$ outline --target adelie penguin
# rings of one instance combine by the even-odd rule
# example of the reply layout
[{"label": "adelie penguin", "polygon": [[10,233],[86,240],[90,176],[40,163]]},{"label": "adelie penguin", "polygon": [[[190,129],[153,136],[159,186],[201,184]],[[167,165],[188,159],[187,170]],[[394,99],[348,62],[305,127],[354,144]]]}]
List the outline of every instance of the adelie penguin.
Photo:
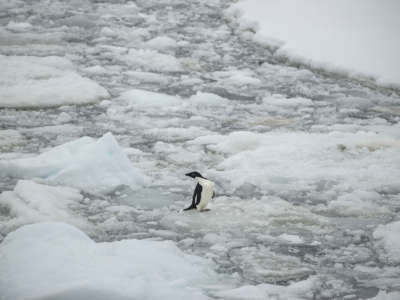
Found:
[{"label": "adelie penguin", "polygon": [[196,180],[197,184],[194,191],[191,205],[183,210],[186,211],[195,209],[199,211],[207,211],[206,207],[211,199],[215,196],[214,189],[214,183],[211,181],[205,178],[198,172],[191,172],[184,175],[188,176]]}]

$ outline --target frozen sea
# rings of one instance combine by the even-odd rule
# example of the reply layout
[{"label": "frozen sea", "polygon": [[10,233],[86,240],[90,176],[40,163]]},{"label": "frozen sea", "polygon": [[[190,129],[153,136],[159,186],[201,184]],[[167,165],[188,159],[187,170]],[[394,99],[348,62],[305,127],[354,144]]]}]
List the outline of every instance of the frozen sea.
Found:
[{"label": "frozen sea", "polygon": [[[51,1],[7,0],[0,4],[0,299],[262,299],[400,299],[400,90],[285,62],[274,54],[276,49],[253,39],[255,29],[242,25],[230,8],[234,1],[223,0]],[[177,212],[190,204],[195,183],[183,175],[194,169],[215,182],[216,194],[207,213]]]}]

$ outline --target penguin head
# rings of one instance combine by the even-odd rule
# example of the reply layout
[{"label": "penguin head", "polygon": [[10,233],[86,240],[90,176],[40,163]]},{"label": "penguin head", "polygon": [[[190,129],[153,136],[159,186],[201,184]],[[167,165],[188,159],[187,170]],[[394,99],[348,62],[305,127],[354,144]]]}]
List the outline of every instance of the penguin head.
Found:
[{"label": "penguin head", "polygon": [[192,178],[201,177],[199,178],[204,178],[199,172],[195,171],[193,172],[191,172],[184,175],[187,176],[188,176]]}]

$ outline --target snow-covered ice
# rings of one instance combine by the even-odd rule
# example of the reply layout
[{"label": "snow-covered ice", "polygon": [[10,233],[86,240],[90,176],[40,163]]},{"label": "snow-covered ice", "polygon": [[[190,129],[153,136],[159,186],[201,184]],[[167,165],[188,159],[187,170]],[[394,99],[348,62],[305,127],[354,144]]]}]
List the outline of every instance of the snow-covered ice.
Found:
[{"label": "snow-covered ice", "polygon": [[[389,299],[398,297],[400,272],[396,252],[400,186],[400,122],[399,90],[373,84],[358,77],[352,77],[288,60],[272,41],[259,40],[255,24],[239,22],[231,0],[95,1],[28,1],[10,0],[0,3],[0,53],[3,64],[10,63],[11,75],[0,72],[1,88],[23,87],[14,95],[32,97],[49,90],[53,104],[32,103],[27,107],[8,106],[0,108],[0,245],[10,259],[1,257],[0,271],[13,264],[20,267],[9,276],[18,287],[21,278],[28,278],[23,290],[8,286],[7,296],[29,291],[39,292],[37,298],[145,298],[256,299],[277,298],[286,299]],[[210,201],[210,212],[179,212],[191,202],[195,182],[183,174],[196,170],[215,182],[216,197]],[[32,255],[28,246],[9,255],[8,250],[26,242],[25,229],[33,236],[28,243],[51,250],[51,264],[43,264],[45,254]],[[19,228],[25,224],[41,221],[62,221],[78,228],[53,223]],[[89,87],[95,97],[83,105],[82,91]],[[37,271],[43,272],[54,285],[43,286]],[[79,103],[60,101],[65,95],[71,100],[75,94]],[[150,261],[146,253],[152,251],[157,261]],[[45,242],[46,232],[56,235]],[[13,259],[27,262],[24,268]],[[27,93],[28,82],[35,89]]]},{"label": "snow-covered ice", "polygon": [[12,227],[20,226],[23,224],[45,221],[61,221],[73,224],[79,227],[84,227],[88,225],[85,219],[74,215],[69,206],[76,204],[84,199],[78,190],[68,187],[43,185],[29,180],[19,180],[13,191],[5,191],[0,194],[0,207],[7,209],[14,218],[10,221]]},{"label": "snow-covered ice", "polygon": [[124,153],[111,133],[107,133],[102,137],[97,140],[89,137],[84,137],[58,146],[33,157],[10,160],[4,160],[0,161],[1,174],[16,176],[20,178],[30,178],[34,177],[41,178],[50,183],[66,185],[94,193],[99,192],[107,192],[121,185],[127,185],[133,189],[137,189],[148,183],[149,179],[143,172],[132,165],[125,153]]},{"label": "snow-covered ice", "polygon": [[8,56],[0,55],[0,107],[38,107],[59,106],[69,104],[85,104],[95,102],[109,97],[108,92],[96,82],[81,76],[75,71],[73,65],[68,59],[60,57],[53,57],[13,56]]},{"label": "snow-covered ice", "polygon": [[380,249],[379,255],[382,260],[387,261],[392,264],[400,264],[400,221],[389,223],[385,225],[381,225],[373,232],[373,236],[376,240],[377,245]]},{"label": "snow-covered ice", "polygon": [[38,223],[31,225],[27,225],[8,235],[0,246],[0,299],[141,299],[209,299],[201,290],[201,286],[212,285],[218,277],[212,268],[211,262],[201,258],[185,254],[170,241],[130,240],[125,240],[108,243],[96,243],[84,233],[73,226],[62,223]]},{"label": "snow-covered ice", "polygon": [[[255,40],[277,48],[276,54],[287,57],[291,60],[309,65],[313,67],[348,73],[355,75],[373,76],[382,84],[389,84],[400,85],[400,65],[398,57],[400,50],[400,36],[398,30],[400,23],[398,16],[400,5],[397,0],[354,0],[350,1],[340,0],[319,1],[315,0],[283,0],[279,1],[269,0],[243,0],[235,4],[235,8],[240,10],[242,30],[254,29],[256,32],[254,36]],[[257,25],[251,23],[255,21]]]}]

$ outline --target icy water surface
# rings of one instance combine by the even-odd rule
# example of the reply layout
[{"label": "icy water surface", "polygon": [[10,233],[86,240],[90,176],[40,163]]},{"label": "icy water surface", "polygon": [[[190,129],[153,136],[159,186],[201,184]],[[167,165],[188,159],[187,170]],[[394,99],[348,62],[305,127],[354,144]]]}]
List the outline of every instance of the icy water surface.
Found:
[{"label": "icy water surface", "polygon": [[[0,54],[18,56],[64,56],[72,62],[80,75],[91,79],[107,89],[111,97],[99,103],[79,106],[70,105],[48,108],[0,108],[0,158],[4,160],[33,155],[83,136],[99,137],[111,131],[136,166],[152,179],[151,185],[135,191],[123,186],[109,193],[101,194],[83,191],[84,199],[71,207],[76,215],[83,216],[92,226],[87,231],[96,241],[112,241],[129,238],[172,240],[185,252],[209,258],[216,263],[217,271],[235,280],[237,286],[267,283],[285,286],[312,278],[313,284],[301,297],[305,299],[365,299],[374,297],[379,290],[400,291],[400,267],[398,263],[385,259],[381,247],[372,234],[378,225],[399,220],[400,202],[400,98],[398,92],[342,77],[286,65],[266,47],[251,41],[251,30],[239,26],[227,9],[231,1],[160,0],[156,1],[9,1],[0,11]],[[209,212],[180,214],[176,212],[190,203],[193,183],[183,175],[190,170],[197,170],[216,182],[216,196]],[[7,208],[0,206],[0,239],[18,226]],[[12,190],[20,177],[0,172],[0,191]],[[144,94],[136,89],[171,95],[168,101],[157,102],[158,94]],[[9,26],[10,22],[28,22],[31,26]],[[145,99],[135,103],[126,99],[128,90],[134,99]],[[223,295],[210,293],[211,298]]]}]

